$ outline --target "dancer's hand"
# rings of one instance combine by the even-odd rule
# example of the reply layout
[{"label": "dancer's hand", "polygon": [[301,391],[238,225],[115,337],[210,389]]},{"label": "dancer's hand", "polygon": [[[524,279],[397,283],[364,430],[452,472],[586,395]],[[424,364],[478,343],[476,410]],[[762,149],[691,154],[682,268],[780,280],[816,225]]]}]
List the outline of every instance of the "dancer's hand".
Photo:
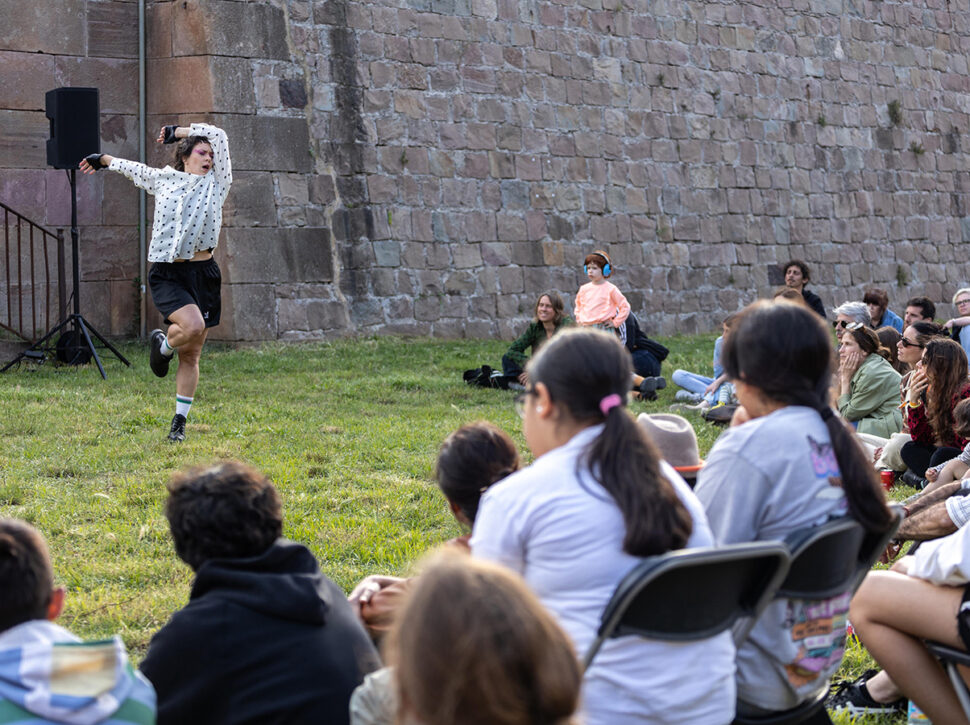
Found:
[{"label": "dancer's hand", "polygon": [[106,154],[90,154],[79,163],[79,169],[86,174],[93,174],[109,165],[114,158]]},{"label": "dancer's hand", "polygon": [[175,125],[161,126],[159,134],[156,140],[157,143],[168,144],[174,143],[185,136],[179,133],[183,129]]}]

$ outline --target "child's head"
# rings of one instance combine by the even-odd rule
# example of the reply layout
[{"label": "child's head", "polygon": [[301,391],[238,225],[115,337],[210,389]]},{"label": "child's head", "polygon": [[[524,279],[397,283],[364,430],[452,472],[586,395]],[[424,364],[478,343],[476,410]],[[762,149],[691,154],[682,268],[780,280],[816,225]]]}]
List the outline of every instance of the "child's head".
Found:
[{"label": "child's head", "polygon": [[584,261],[584,272],[588,273],[590,267],[595,267],[601,270],[603,277],[610,277],[613,272],[610,259],[606,252],[601,250],[597,250],[587,255]]},{"label": "child's head", "polygon": [[35,528],[24,522],[12,519],[0,519],[0,632],[31,620],[53,618],[59,611],[59,605],[52,609],[52,602],[56,599],[60,601],[64,591],[54,589],[52,570],[47,545],[42,535]]},{"label": "child's head", "polygon": [[954,432],[959,438],[966,439],[970,439],[970,398],[963,400],[955,406],[953,411],[954,425]]},{"label": "child's head", "polygon": [[722,336],[726,339],[729,335],[738,317],[738,313],[736,312],[726,316],[722,322]]}]

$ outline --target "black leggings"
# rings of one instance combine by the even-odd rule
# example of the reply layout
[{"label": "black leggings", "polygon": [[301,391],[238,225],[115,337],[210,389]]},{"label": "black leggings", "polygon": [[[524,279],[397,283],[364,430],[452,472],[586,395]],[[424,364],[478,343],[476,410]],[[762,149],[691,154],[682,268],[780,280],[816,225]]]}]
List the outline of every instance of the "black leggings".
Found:
[{"label": "black leggings", "polygon": [[954,458],[962,451],[957,448],[947,446],[939,447],[915,441],[911,441],[904,444],[900,451],[900,455],[907,468],[923,478],[927,469]]}]

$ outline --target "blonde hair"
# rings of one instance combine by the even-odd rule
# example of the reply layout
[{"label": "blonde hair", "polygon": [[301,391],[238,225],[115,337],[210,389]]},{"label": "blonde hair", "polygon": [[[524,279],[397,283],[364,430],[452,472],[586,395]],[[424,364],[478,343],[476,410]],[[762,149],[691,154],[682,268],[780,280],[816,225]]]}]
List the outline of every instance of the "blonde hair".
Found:
[{"label": "blonde hair", "polygon": [[570,725],[578,703],[582,674],[574,651],[565,633],[517,575],[496,565],[451,552],[437,554],[419,577],[390,635],[387,659],[395,668],[394,675],[400,700],[398,722],[419,722],[424,725]]}]

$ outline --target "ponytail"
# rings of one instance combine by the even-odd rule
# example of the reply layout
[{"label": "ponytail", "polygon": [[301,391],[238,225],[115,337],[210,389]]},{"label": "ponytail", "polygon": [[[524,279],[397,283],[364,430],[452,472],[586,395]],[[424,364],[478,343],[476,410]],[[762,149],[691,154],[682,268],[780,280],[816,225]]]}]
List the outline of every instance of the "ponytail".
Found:
[{"label": "ponytail", "polygon": [[569,330],[558,334],[544,346],[528,365],[529,379],[534,384],[542,382],[547,388],[551,399],[574,421],[590,426],[603,423],[604,429],[589,446],[579,462],[610,495],[620,509],[625,525],[623,551],[638,558],[685,547],[692,529],[691,516],[660,469],[660,454],[643,429],[631,418],[624,405],[632,374],[630,357],[615,336],[587,328]]},{"label": "ponytail", "polygon": [[851,515],[869,532],[885,532],[893,520],[885,501],[885,495],[874,468],[855,437],[842,419],[835,415],[828,403],[832,353],[830,335],[819,317],[801,305],[756,302],[746,308],[738,325],[725,342],[721,359],[730,378],[744,380],[758,389],[769,399],[787,405],[807,406],[816,410],[827,427]]}]

